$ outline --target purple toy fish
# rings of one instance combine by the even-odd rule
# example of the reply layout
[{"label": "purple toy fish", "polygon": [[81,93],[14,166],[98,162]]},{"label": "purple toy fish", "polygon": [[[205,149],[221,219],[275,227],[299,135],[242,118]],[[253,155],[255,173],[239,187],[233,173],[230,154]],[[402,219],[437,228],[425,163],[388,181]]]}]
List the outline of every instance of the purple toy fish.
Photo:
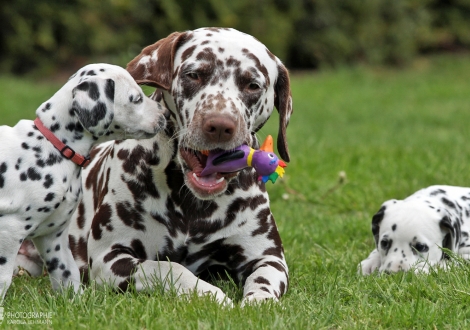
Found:
[{"label": "purple toy fish", "polygon": [[273,153],[273,143],[272,136],[269,135],[264,142],[261,148],[257,150],[245,145],[240,146],[231,151],[225,151],[209,152],[206,166],[200,174],[200,176],[206,176],[215,173],[227,173],[239,171],[247,167],[253,167],[259,175],[258,180],[265,182],[271,180],[274,184],[278,177],[283,177],[286,164]]}]

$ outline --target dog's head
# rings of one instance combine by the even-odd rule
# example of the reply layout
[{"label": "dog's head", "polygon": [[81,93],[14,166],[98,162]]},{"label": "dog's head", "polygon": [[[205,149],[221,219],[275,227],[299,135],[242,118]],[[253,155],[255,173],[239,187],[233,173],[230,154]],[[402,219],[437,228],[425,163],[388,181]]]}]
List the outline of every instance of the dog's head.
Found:
[{"label": "dog's head", "polygon": [[70,114],[75,116],[84,129],[89,132],[100,141],[119,138],[148,138],[153,136],[166,125],[165,114],[166,109],[160,104],[145,96],[141,88],[126,70],[118,66],[106,64],[92,64],[84,67],[71,77],[67,83],[72,89],[72,102]]},{"label": "dog's head", "polygon": [[448,257],[442,247],[454,251],[458,248],[460,229],[460,222],[444,208],[435,207],[419,199],[411,200],[390,200],[384,203],[372,219],[372,229],[377,249],[380,255],[380,263],[379,272],[390,272],[407,271],[413,268],[417,271],[427,272],[430,266],[438,264],[442,260]]},{"label": "dog's head", "polygon": [[274,107],[278,108],[280,121],[277,147],[280,155],[284,160],[289,161],[289,155],[286,137],[286,130],[292,110],[292,102],[288,72],[280,60],[276,57],[261,43],[253,37],[233,29],[219,28],[203,28],[197,30],[173,34],[144,49],[139,55],[128,64],[127,69],[138,83],[154,86],[164,90],[165,101],[172,112],[172,117],[178,130],[177,135],[179,146],[178,157],[183,169],[187,186],[201,199],[208,199],[219,195],[225,191],[229,181],[235,174],[218,173],[205,177],[198,176],[204,167],[205,158],[199,151],[220,149],[229,150],[244,144],[257,147],[256,132],[263,126],[270,116]]}]

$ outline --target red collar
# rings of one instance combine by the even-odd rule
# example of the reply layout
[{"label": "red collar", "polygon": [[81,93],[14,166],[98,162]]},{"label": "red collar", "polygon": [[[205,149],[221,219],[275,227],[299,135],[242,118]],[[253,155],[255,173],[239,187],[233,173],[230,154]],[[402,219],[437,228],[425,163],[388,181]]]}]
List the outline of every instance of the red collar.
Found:
[{"label": "red collar", "polygon": [[77,153],[71,148],[58,139],[50,130],[46,128],[39,118],[36,118],[34,121],[35,126],[37,127],[39,131],[43,134],[45,138],[53,144],[55,148],[59,150],[62,155],[67,159],[72,161],[79,166],[84,167],[89,164],[90,160],[88,157],[85,157]]}]

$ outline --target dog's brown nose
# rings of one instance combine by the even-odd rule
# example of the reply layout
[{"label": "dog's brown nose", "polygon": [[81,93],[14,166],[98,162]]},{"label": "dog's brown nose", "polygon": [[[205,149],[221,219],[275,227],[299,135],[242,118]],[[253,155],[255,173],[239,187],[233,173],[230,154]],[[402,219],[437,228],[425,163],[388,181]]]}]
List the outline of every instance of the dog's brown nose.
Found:
[{"label": "dog's brown nose", "polygon": [[220,115],[212,115],[204,119],[203,126],[203,131],[206,137],[212,142],[229,142],[236,133],[237,124],[236,121],[229,117]]}]

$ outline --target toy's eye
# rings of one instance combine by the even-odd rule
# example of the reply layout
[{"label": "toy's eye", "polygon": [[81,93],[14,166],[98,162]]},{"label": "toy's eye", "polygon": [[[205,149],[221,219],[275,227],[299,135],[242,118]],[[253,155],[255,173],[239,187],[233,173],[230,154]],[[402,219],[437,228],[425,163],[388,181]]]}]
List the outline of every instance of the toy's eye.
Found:
[{"label": "toy's eye", "polygon": [[426,244],[420,243],[419,242],[415,244],[413,248],[418,252],[420,253],[424,253],[429,251],[429,247]]},{"label": "toy's eye", "polygon": [[273,159],[274,157],[275,159],[275,155],[271,153],[269,153],[268,156]]}]

